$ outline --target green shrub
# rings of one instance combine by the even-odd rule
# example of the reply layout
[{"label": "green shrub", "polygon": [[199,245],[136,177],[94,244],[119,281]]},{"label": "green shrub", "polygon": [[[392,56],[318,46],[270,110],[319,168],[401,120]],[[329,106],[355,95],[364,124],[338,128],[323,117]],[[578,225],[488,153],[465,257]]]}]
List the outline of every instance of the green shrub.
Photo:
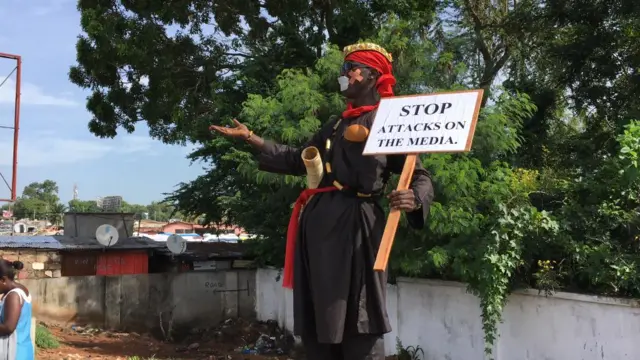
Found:
[{"label": "green shrub", "polygon": [[44,349],[54,349],[59,347],[60,345],[59,341],[57,340],[45,326],[38,324],[36,328],[36,337],[35,341],[37,348]]}]

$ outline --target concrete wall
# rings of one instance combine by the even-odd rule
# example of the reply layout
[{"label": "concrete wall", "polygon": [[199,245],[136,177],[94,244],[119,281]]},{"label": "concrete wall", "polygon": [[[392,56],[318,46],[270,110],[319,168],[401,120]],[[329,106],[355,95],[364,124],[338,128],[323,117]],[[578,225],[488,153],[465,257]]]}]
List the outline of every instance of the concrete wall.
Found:
[{"label": "concrete wall", "polygon": [[49,251],[26,249],[13,250],[9,249],[2,249],[0,252],[0,257],[9,261],[14,261],[18,260],[24,263],[24,269],[18,273],[18,279],[24,279],[61,277],[61,259],[59,254],[54,251]]},{"label": "concrete wall", "polygon": [[[640,349],[637,345],[640,334],[640,305],[638,301],[565,293],[557,293],[551,297],[540,296],[536,291],[521,291],[511,296],[503,314],[503,322],[500,326],[501,335],[494,349],[495,360],[640,360]],[[395,353],[396,336],[402,341],[404,346],[421,346],[425,353],[424,360],[484,360],[483,348],[484,344],[479,299],[467,293],[464,285],[459,283],[405,278],[399,280],[397,285],[388,285],[387,307],[393,329],[392,333],[385,335],[386,352],[389,356]],[[289,330],[293,328],[292,291],[282,289],[280,281],[276,281],[278,271],[261,269],[256,273],[256,315],[259,320],[274,319]]]},{"label": "concrete wall", "polygon": [[158,331],[161,313],[165,328],[171,318],[174,329],[210,326],[228,318],[236,317],[255,318],[255,271],[247,270],[233,271],[197,272],[111,276],[66,277],[51,279],[30,279],[21,281],[31,292],[34,298],[34,316],[41,320],[69,324],[90,324],[116,329],[129,329],[143,331]]},{"label": "concrete wall", "polygon": [[64,228],[65,236],[80,237],[87,237],[91,238],[95,237],[96,231],[100,225],[107,224],[114,226],[118,231],[119,239],[125,239],[131,237],[133,233],[134,217],[135,214],[127,213],[65,213],[64,218]]}]

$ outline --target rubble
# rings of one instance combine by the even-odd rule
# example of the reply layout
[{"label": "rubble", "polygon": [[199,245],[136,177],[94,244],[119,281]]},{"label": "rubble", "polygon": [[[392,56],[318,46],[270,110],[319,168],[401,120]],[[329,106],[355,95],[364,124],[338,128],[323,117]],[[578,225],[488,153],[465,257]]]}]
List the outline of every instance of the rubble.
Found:
[{"label": "rubble", "polygon": [[216,325],[185,329],[176,329],[176,342],[163,341],[144,333],[128,333],[105,330],[97,327],[76,325],[57,327],[51,327],[55,335],[60,339],[62,346],[57,349],[38,351],[38,358],[45,360],[58,360],[81,354],[82,358],[101,359],[114,359],[134,355],[143,358],[147,357],[204,360],[230,360],[245,359],[268,360],[286,360],[301,359],[294,349],[295,342],[293,336],[279,327],[275,321],[255,322],[240,319],[228,319]]},{"label": "rubble", "polygon": [[197,341],[205,342],[240,343],[235,349],[236,352],[245,355],[265,355],[280,356],[288,354],[294,345],[294,340],[292,335],[279,328],[276,322],[272,321],[262,322],[248,322],[242,319],[228,319],[217,326],[207,329],[197,328],[191,329],[190,333],[186,341],[200,345]]}]

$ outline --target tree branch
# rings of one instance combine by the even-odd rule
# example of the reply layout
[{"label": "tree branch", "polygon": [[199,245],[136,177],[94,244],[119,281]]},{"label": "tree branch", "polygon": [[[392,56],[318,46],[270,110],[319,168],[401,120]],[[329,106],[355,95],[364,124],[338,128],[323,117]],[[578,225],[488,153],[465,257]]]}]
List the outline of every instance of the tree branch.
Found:
[{"label": "tree branch", "polygon": [[224,53],[224,55],[229,56],[235,56],[247,58],[253,58],[253,56],[248,54],[238,53]]},{"label": "tree branch", "polygon": [[473,28],[476,39],[475,38],[478,48],[482,55],[486,65],[493,65],[490,52],[483,38],[482,30],[484,26],[480,18],[474,10],[471,4],[471,0],[464,0],[465,8],[466,6],[473,22]]},{"label": "tree branch", "polygon": [[335,29],[333,23],[333,10],[331,2],[331,0],[327,0],[324,5],[323,10],[325,17],[325,21],[326,29],[328,33],[329,37],[331,43],[336,43],[336,36]]},{"label": "tree branch", "polygon": [[509,60],[511,53],[509,46],[505,46],[505,47],[503,55],[497,61],[494,66],[494,77],[506,63]]}]

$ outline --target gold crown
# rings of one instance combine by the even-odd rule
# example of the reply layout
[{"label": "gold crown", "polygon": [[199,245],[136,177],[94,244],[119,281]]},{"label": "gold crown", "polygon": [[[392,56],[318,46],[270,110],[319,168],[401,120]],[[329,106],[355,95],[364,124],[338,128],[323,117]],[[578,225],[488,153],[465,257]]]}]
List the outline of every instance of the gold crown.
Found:
[{"label": "gold crown", "polygon": [[344,47],[343,52],[345,58],[350,54],[359,51],[375,51],[383,55],[389,62],[393,62],[392,55],[388,52],[382,47],[376,44],[372,43],[359,43]]}]

